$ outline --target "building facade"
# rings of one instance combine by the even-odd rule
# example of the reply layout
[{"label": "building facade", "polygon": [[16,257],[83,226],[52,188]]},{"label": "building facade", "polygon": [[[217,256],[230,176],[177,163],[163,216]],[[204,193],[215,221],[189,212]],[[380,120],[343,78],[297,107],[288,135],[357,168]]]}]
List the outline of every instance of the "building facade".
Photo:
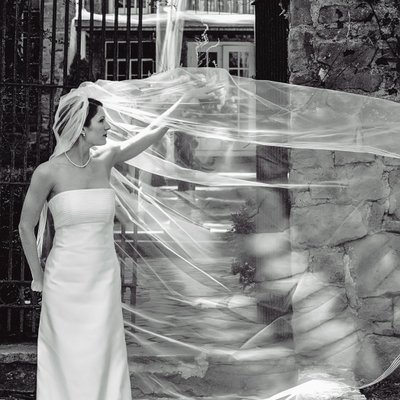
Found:
[{"label": "building facade", "polygon": [[[158,72],[157,61],[157,25],[167,5],[144,2],[142,21],[139,22],[138,0],[132,0],[130,12],[127,8],[127,0],[121,0],[116,4],[114,0],[108,0],[105,5],[98,2],[91,7],[90,0],[85,1],[81,21],[77,18],[76,27],[82,29],[81,58],[88,57],[89,50],[93,55],[93,75],[95,79],[134,79],[139,76],[138,59],[141,58],[142,78]],[[226,69],[233,75],[248,77],[255,77],[254,20],[254,6],[247,2],[236,0],[226,1],[210,0],[188,1],[183,33],[183,41],[180,65],[190,67],[218,67]],[[138,56],[139,27],[142,23],[142,56]],[[105,36],[100,30],[105,25]],[[104,71],[100,71],[102,62],[105,66]],[[127,29],[130,37],[127,42]]]}]

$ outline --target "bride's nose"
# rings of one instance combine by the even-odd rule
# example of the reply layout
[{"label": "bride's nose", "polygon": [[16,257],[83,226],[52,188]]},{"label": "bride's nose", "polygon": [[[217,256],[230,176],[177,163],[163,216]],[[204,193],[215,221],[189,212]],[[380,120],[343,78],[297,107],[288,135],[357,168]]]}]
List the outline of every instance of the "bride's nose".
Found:
[{"label": "bride's nose", "polygon": [[107,130],[111,129],[111,127],[108,123],[107,121],[105,124],[105,130]]}]

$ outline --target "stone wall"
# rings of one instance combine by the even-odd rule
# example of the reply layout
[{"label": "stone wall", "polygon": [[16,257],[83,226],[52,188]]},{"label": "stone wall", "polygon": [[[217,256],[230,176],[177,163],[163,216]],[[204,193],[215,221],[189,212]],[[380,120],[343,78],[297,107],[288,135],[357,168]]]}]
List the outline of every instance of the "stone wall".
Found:
[{"label": "stone wall", "polygon": [[376,0],[369,1],[351,0],[291,0],[290,16],[289,61],[290,79],[292,83],[311,85],[343,90],[360,93],[370,93],[382,97],[394,99],[398,97],[398,84],[397,80],[400,63],[398,55],[400,51],[397,36],[400,32],[400,4],[395,0],[380,1]]},{"label": "stone wall", "polygon": [[[322,359],[352,367],[365,376],[376,377],[400,351],[400,160],[357,153],[305,150],[290,150],[290,182],[312,184],[306,189],[291,191],[291,212],[290,221],[293,228],[293,248],[308,258],[308,271],[300,282],[293,299],[295,339],[299,353],[319,352]],[[398,73],[400,69],[399,46],[400,23],[400,5],[394,0],[381,1],[331,0],[292,0],[290,10],[289,61],[290,79],[291,83],[341,90],[399,101]],[[326,180],[336,180],[346,183],[347,187],[316,187],[311,185]],[[328,305],[325,312],[317,313],[302,324],[309,310]],[[329,338],[329,332],[336,332]]]}]

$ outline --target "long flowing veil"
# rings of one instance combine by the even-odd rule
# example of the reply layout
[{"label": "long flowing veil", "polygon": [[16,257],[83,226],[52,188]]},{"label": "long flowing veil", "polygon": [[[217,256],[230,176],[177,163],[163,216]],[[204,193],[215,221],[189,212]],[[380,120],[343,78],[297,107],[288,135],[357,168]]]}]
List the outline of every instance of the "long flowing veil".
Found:
[{"label": "long flowing veil", "polygon": [[[160,72],[142,80],[85,82],[77,91],[102,102],[110,127],[109,142],[126,140],[153,123],[169,125],[171,130],[160,143],[113,170],[111,182],[117,194],[117,215],[116,246],[125,280],[132,283],[125,293],[123,306],[134,387],[138,397],[234,399],[323,398],[323,394],[370,384],[396,369],[399,350],[396,340],[383,342],[381,338],[394,332],[393,315],[398,283],[398,258],[399,244],[396,202],[400,161],[400,105],[380,99],[335,91],[236,77],[219,68],[181,68],[169,58],[180,54],[181,19],[188,16],[181,7],[166,7],[166,16],[160,16],[160,31],[165,34]],[[160,119],[160,115],[190,90],[207,87],[210,93],[181,102],[174,112]]]}]

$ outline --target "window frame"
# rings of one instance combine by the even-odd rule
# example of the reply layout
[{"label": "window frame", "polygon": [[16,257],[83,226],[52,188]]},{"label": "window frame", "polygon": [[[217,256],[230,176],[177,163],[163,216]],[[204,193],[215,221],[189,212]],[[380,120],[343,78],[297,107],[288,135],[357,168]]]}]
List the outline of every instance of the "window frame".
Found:
[{"label": "window frame", "polygon": [[[131,57],[128,61],[126,57],[119,57],[115,60],[117,63],[117,80],[119,80],[118,67],[119,62],[129,62],[129,75],[127,78],[124,74],[119,76],[124,76],[124,79],[138,79],[137,77],[133,77],[132,70],[132,61],[138,61],[138,57]],[[143,63],[147,61],[151,61],[153,65],[153,73],[155,73],[156,63],[156,49],[154,52],[154,58],[143,57],[141,61],[142,65],[142,73],[143,71]],[[104,58],[105,64],[104,79],[109,80],[108,75],[114,75],[108,72],[108,62],[114,62],[114,58],[107,58],[107,56]],[[106,40],[104,44],[105,55],[107,55],[107,46],[109,44],[114,45],[114,40]],[[126,43],[126,41],[121,40],[117,42],[117,46],[121,43]],[[151,40],[147,40],[143,43],[155,43]],[[139,43],[136,41],[131,39],[130,44],[135,43]],[[143,73],[141,77],[146,77],[151,76]]]},{"label": "window frame", "polygon": [[229,71],[229,51],[248,51],[249,55],[249,77],[251,78],[255,76],[255,44],[252,42],[224,41],[216,42],[218,41],[210,42],[205,44],[193,41],[187,41],[187,63],[188,67],[198,67],[198,59],[197,54],[200,52],[218,52],[218,57],[217,66],[226,70]]},{"label": "window frame", "polygon": [[[136,15],[139,13],[138,0],[131,0],[131,15]],[[149,1],[147,0],[143,0],[143,14],[147,14],[151,13],[151,6]],[[115,8],[115,1],[118,1],[116,0],[108,0],[108,13],[110,14],[114,14]],[[120,15],[126,15],[127,13],[127,8],[126,6],[127,0],[118,0],[123,2],[123,7],[119,8],[118,13]]]}]

